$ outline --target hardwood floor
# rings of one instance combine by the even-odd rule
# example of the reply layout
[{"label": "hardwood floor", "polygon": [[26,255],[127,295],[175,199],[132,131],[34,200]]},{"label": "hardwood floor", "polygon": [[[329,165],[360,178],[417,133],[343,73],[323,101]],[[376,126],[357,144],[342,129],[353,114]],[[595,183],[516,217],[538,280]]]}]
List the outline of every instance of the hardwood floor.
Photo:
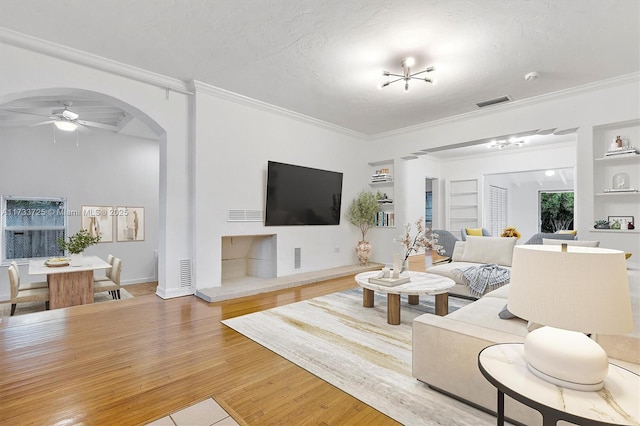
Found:
[{"label": "hardwood floor", "polygon": [[164,300],[151,294],[111,303],[79,306],[14,317],[0,321],[0,424],[112,424],[125,425],[144,424],[167,415],[208,397],[213,397],[240,424],[367,424],[384,425],[397,423],[379,412],[223,325],[220,320],[282,305],[354,287],[353,276],[280,291],[210,304],[193,296]]}]

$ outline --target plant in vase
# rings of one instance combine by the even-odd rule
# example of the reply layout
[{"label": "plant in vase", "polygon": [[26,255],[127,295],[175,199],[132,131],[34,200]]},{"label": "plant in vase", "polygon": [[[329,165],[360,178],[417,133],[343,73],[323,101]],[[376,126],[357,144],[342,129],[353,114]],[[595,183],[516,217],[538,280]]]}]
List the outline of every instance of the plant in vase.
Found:
[{"label": "plant in vase", "polygon": [[360,229],[362,236],[361,240],[356,247],[356,251],[360,265],[367,265],[371,254],[372,249],[370,243],[364,239],[369,229],[374,226],[376,214],[379,208],[378,203],[378,197],[371,192],[362,191],[355,199],[353,199],[347,210],[346,214],[348,221]]},{"label": "plant in vase", "polygon": [[60,248],[70,253],[70,266],[80,266],[82,263],[82,254],[85,249],[97,243],[101,240],[100,234],[94,237],[89,234],[88,230],[82,229],[75,234],[69,237],[68,241],[65,241],[64,238],[59,238],[57,241]]},{"label": "plant in vase", "polygon": [[443,247],[437,244],[438,240],[438,234],[435,233],[430,229],[424,226],[423,218],[421,216],[415,223],[417,232],[413,237],[411,234],[411,224],[407,223],[405,226],[405,233],[399,237],[398,241],[401,243],[404,248],[404,258],[402,264],[402,269],[407,268],[408,257],[413,253],[417,253],[421,250],[424,250],[426,255],[432,250],[433,250],[442,255]]},{"label": "plant in vase", "polygon": [[608,220],[600,219],[601,220],[596,220],[595,223],[594,228],[597,229],[610,229],[609,221]]}]

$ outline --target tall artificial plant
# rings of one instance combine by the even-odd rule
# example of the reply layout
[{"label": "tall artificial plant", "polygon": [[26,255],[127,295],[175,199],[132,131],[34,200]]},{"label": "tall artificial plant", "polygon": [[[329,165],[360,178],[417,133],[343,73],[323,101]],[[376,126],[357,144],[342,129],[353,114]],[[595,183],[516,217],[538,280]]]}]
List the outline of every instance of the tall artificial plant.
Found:
[{"label": "tall artificial plant", "polygon": [[366,234],[370,228],[374,226],[375,222],[375,216],[379,208],[377,196],[371,192],[363,191],[350,203],[346,215],[348,220],[354,225],[359,227],[362,234],[362,241],[364,241]]}]

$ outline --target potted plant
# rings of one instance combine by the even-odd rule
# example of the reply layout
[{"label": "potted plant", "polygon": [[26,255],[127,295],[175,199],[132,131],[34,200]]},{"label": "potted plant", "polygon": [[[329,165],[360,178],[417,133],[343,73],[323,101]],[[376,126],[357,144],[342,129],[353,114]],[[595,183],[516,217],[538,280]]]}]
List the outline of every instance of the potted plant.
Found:
[{"label": "potted plant", "polygon": [[379,209],[377,196],[371,192],[361,191],[359,195],[353,200],[349,206],[346,213],[347,219],[354,225],[359,227],[363,238],[358,243],[355,249],[359,260],[360,265],[367,265],[370,257],[372,248],[369,242],[365,240],[368,230],[375,225],[375,216]]},{"label": "potted plant", "polygon": [[82,266],[82,253],[86,248],[99,242],[101,239],[100,234],[94,237],[89,234],[88,230],[82,229],[70,237],[67,242],[63,238],[59,238],[57,241],[60,248],[70,253],[70,266]]},{"label": "potted plant", "polygon": [[608,220],[600,219],[601,220],[596,220],[595,223],[594,228],[597,229],[610,229],[609,221]]}]

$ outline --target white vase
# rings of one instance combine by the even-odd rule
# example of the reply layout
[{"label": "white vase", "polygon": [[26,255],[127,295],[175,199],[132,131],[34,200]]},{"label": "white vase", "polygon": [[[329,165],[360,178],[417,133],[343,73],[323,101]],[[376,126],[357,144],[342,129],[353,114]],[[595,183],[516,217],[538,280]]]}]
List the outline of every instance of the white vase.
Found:
[{"label": "white vase", "polygon": [[70,266],[79,267],[77,266],[82,266],[83,262],[83,255],[82,253],[79,253],[75,254],[71,254],[70,257]]}]

